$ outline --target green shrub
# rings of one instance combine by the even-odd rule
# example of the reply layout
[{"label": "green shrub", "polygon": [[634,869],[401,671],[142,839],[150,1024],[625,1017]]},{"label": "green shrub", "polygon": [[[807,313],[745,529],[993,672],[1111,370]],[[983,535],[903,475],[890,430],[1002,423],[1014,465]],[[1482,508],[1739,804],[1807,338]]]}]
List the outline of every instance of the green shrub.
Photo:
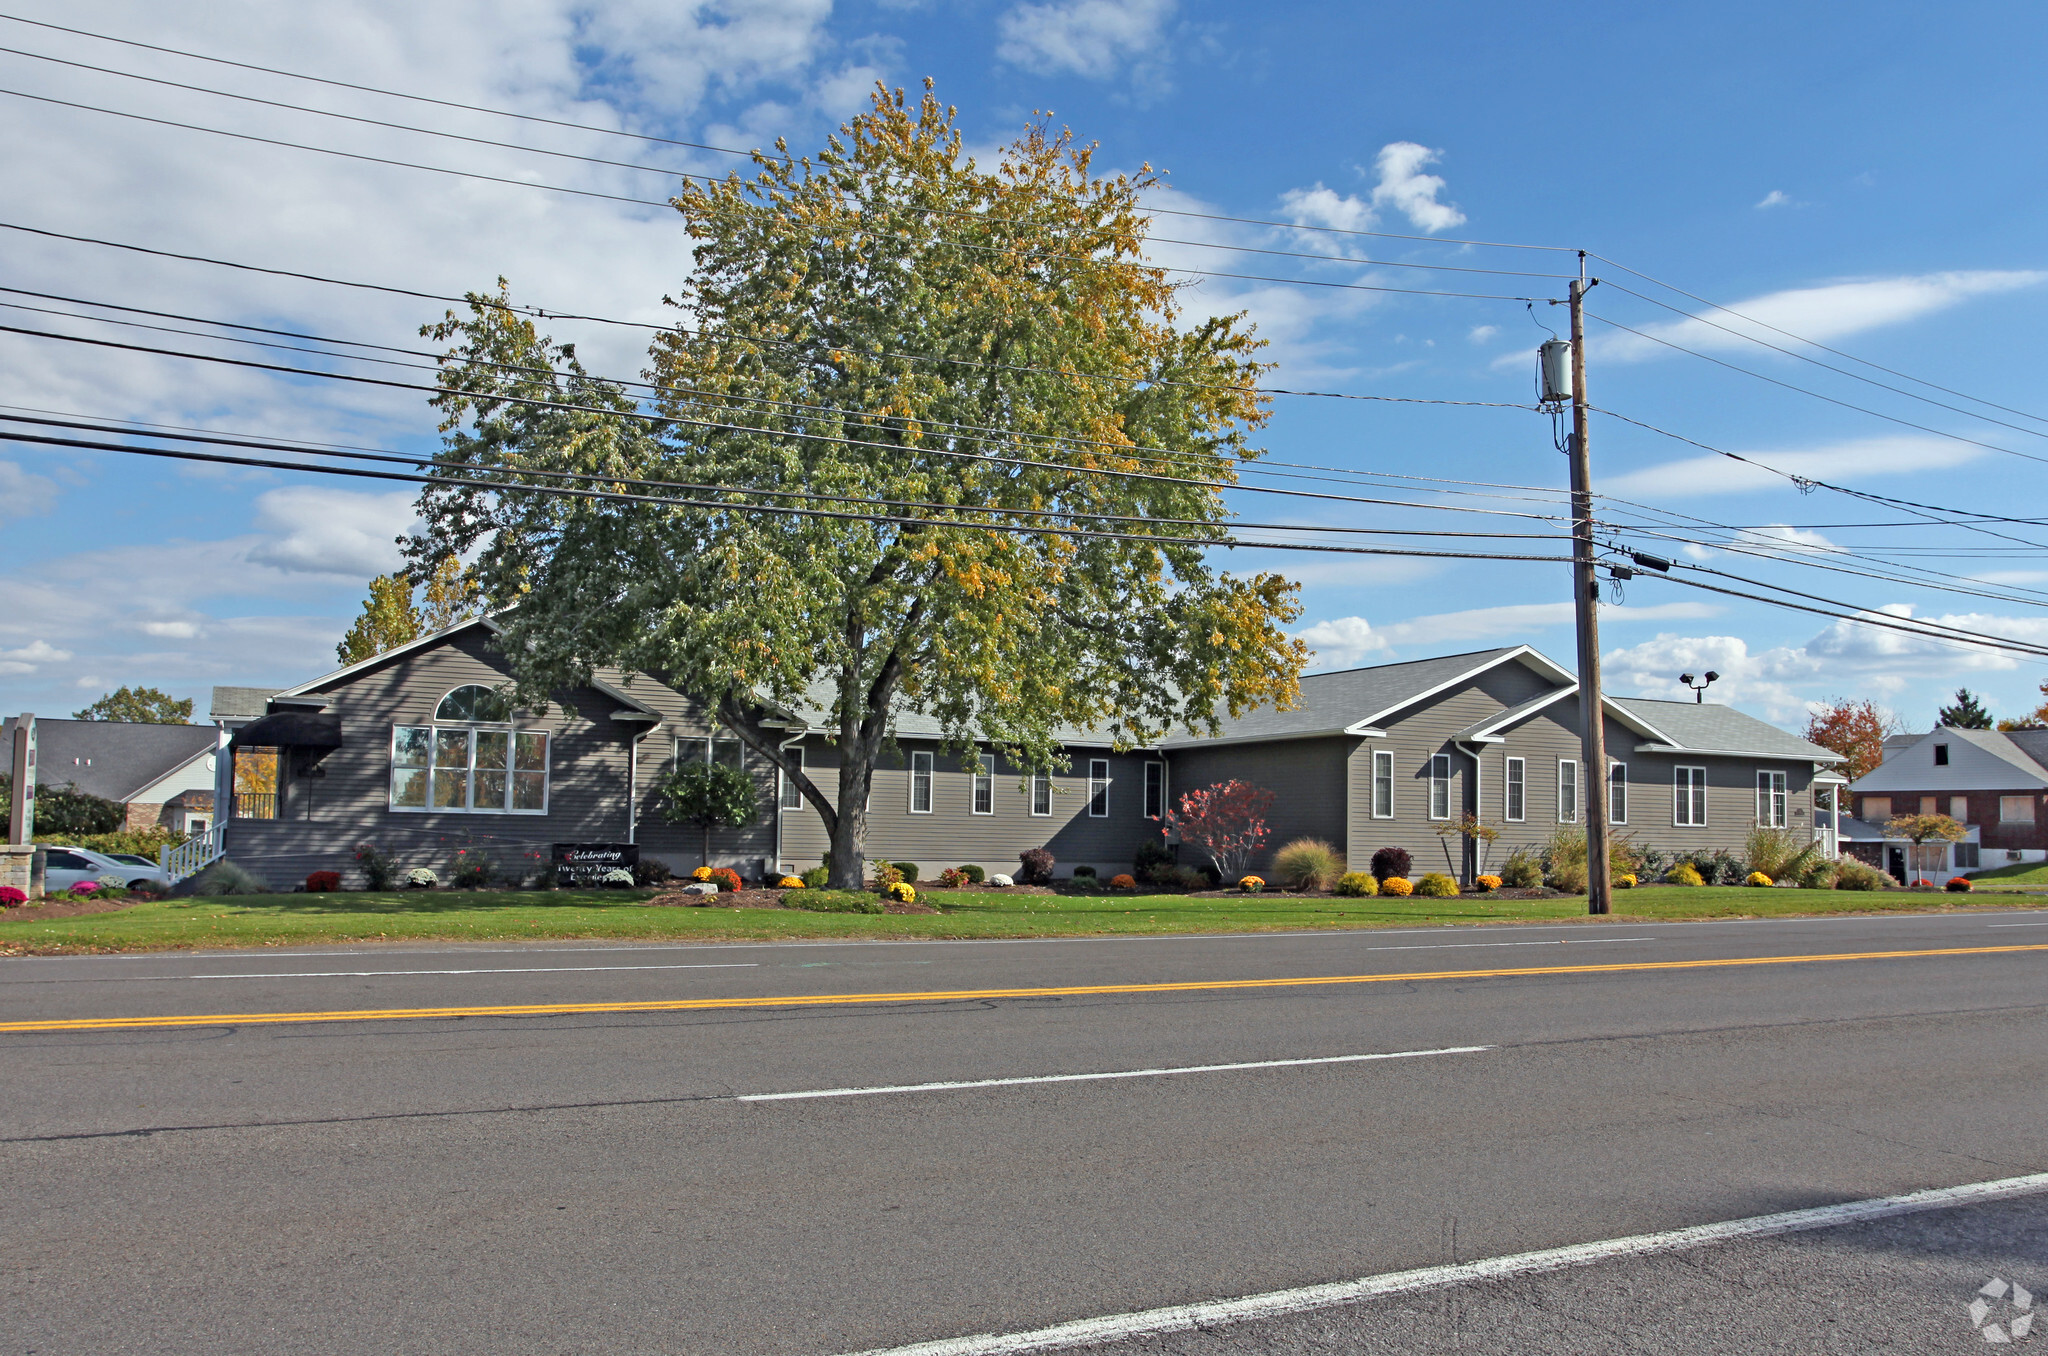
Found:
[{"label": "green shrub", "polygon": [[367,889],[375,891],[386,891],[395,888],[398,878],[398,871],[394,857],[378,848],[374,843],[366,841],[356,845],[354,856],[359,868],[364,876]]},{"label": "green shrub", "polygon": [[829,867],[821,865],[810,869],[802,873],[800,878],[805,887],[812,889],[821,889],[827,886],[830,880],[830,872]]},{"label": "green shrub", "polygon": [[1095,878],[1097,874],[1096,869],[1090,865],[1083,864],[1075,867],[1072,874],[1076,878]]},{"label": "green shrub", "polygon": [[1334,890],[1337,895],[1347,897],[1367,897],[1376,896],[1379,892],[1379,881],[1369,872],[1346,872],[1337,880]]},{"label": "green shrub", "polygon": [[1133,874],[1140,882],[1152,882],[1175,864],[1172,850],[1166,845],[1162,838],[1148,838],[1141,841],[1134,854],[1133,865]]},{"label": "green shrub", "polygon": [[1690,861],[1681,861],[1670,869],[1666,876],[1667,883],[1677,886],[1702,886],[1705,882],[1703,876]]},{"label": "green shrub", "polygon": [[1459,896],[1458,884],[1448,874],[1437,872],[1425,873],[1414,885],[1414,894],[1419,897],[1436,898],[1450,898]]},{"label": "green shrub", "polygon": [[1154,874],[1153,883],[1162,887],[1186,891],[1197,891],[1212,888],[1213,883],[1209,875],[1197,868],[1183,864],[1176,864]]},{"label": "green shrub", "polygon": [[183,892],[195,896],[207,897],[262,894],[272,893],[270,888],[253,873],[224,858],[211,864],[183,885],[187,887]]},{"label": "green shrub", "polygon": [[1798,875],[1798,885],[1804,889],[1834,889],[1838,864],[1832,860],[1816,856],[1806,862]]},{"label": "green shrub", "polygon": [[658,886],[672,879],[674,873],[666,862],[658,858],[647,857],[637,862],[632,868],[635,884],[641,888]]},{"label": "green shrub", "polygon": [[451,872],[451,884],[457,888],[481,889],[489,884],[495,871],[495,865],[487,855],[479,851],[461,848],[457,852]]},{"label": "green shrub", "polygon": [[1547,874],[1544,882],[1550,888],[1567,895],[1584,893],[1588,889],[1589,875],[1585,861],[1567,861],[1558,862]]},{"label": "green shrub", "polygon": [[880,895],[862,891],[829,890],[807,888],[787,892],[781,897],[784,906],[811,911],[879,914],[885,911],[885,902]]},{"label": "green shrub", "polygon": [[1892,888],[1894,882],[1886,873],[1858,860],[1845,858],[1837,865],[1836,888],[1841,890],[1874,891]]},{"label": "green shrub", "polygon": [[1528,848],[1517,848],[1508,856],[1499,873],[1504,886],[1510,888],[1524,889],[1537,888],[1543,884],[1543,875],[1540,861],[1536,853]]},{"label": "green shrub", "polygon": [[35,835],[36,842],[61,843],[103,853],[140,855],[156,862],[161,848],[178,846],[187,840],[186,835],[165,827],[152,827],[142,830],[122,830],[99,834],[69,835],[43,830]]},{"label": "green shrub", "polygon": [[985,882],[987,873],[981,866],[972,864],[964,864],[956,868],[971,884],[979,885]]},{"label": "green shrub", "polygon": [[920,868],[918,864],[913,862],[893,862],[892,864],[900,874],[900,883],[914,883],[920,879]]},{"label": "green shrub", "polygon": [[1296,890],[1320,890],[1332,888],[1346,872],[1345,858],[1328,843],[1320,840],[1301,838],[1285,844],[1274,853],[1274,870],[1286,885]]}]

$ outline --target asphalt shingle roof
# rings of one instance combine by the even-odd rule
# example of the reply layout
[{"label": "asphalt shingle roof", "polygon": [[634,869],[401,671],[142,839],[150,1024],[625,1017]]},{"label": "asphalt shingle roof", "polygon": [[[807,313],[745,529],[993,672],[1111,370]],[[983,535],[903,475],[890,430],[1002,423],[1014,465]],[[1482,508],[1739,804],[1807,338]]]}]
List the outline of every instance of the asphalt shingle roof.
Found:
[{"label": "asphalt shingle roof", "polygon": [[[49,787],[75,784],[80,791],[124,803],[140,790],[216,744],[216,729],[211,726],[40,719],[36,721],[38,783]],[[12,773],[12,733],[17,720],[9,716],[4,723],[5,738],[0,740],[0,772]]]},{"label": "asphalt shingle roof", "polygon": [[1726,706],[1672,700],[1616,697],[1610,699],[1685,748],[1750,753],[1805,759],[1839,761],[1838,755],[1774,725]]},{"label": "asphalt shingle roof", "polygon": [[212,690],[210,717],[215,720],[228,719],[257,719],[268,713],[268,699],[279,689],[232,686],[215,686]]},{"label": "asphalt shingle roof", "polygon": [[[1447,656],[1304,676],[1300,681],[1301,703],[1293,710],[1277,711],[1268,706],[1236,718],[1222,718],[1222,739],[1284,738],[1335,732],[1401,704],[1466,674],[1486,667],[1521,647],[1510,646]],[[1167,740],[1168,748],[1203,743],[1182,733]]]}]

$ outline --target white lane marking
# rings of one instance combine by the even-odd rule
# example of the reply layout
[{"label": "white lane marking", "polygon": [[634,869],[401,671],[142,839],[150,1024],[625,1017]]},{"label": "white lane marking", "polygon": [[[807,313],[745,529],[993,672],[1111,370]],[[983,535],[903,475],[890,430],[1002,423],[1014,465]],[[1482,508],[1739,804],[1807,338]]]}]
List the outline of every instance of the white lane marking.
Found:
[{"label": "white lane marking", "polygon": [[2036,927],[2044,926],[2048,926],[2048,922],[2029,922],[2025,923],[2016,923],[1987,925],[1988,928]]},{"label": "white lane marking", "polygon": [[1994,1201],[2048,1190],[2048,1172],[1748,1218],[1500,1257],[1470,1263],[1418,1269],[1226,1300],[1204,1302],[1076,1321],[1031,1331],[1000,1335],[982,1334],[865,1351],[854,1356],[1016,1356],[1195,1330],[1218,1324],[1268,1318],[1345,1305],[1380,1297],[1483,1281],[1495,1281],[1589,1265],[1613,1259],[1661,1254],[1722,1242],[1862,1223],[1912,1213]]},{"label": "white lane marking", "polygon": [[337,977],[432,976],[479,975],[578,972],[668,970],[711,968],[758,968],[758,963],[694,963],[658,965],[534,967],[512,968],[381,970],[318,972],[267,972],[125,977],[128,982],[148,982],[152,981]]},{"label": "white lane marking", "polygon": [[733,1099],[742,1102],[760,1102],[848,1097],[887,1094],[1154,1077],[1181,1074],[1337,1064],[1480,1052],[1497,1048],[1490,1045],[1396,1052],[1359,1054],[1192,1066],[1178,1066],[1119,1071],[1001,1078],[742,1095]]},{"label": "white lane marking", "polygon": [[1369,951],[1401,951],[1427,949],[1466,949],[1496,947],[1567,945],[1580,944],[1605,944],[1631,942],[1648,942],[1656,939],[1644,937],[1626,937],[1622,938],[1572,938],[1551,940],[1483,943],[1436,943],[1364,948]]}]

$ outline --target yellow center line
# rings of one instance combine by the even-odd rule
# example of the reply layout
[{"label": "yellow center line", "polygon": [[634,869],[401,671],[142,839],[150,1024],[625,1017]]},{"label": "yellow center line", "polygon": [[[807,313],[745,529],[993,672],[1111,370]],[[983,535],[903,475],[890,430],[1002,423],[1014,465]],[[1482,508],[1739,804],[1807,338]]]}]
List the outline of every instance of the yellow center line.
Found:
[{"label": "yellow center line", "polygon": [[0,1023],[0,1034],[448,1018],[626,1013],[972,1000],[1059,996],[1118,995],[1656,971],[2035,952],[2048,950],[2043,944],[1824,954],[1349,975],[1072,986],[658,1000],[593,1003],[564,1003],[294,1012],[206,1014],[32,1020]]}]

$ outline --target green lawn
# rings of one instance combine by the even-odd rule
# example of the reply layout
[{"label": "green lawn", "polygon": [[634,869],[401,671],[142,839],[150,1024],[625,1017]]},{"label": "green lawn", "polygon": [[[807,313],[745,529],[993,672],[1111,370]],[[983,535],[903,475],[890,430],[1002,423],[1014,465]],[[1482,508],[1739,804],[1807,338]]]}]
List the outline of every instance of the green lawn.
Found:
[{"label": "green lawn", "polygon": [[[1045,896],[996,892],[932,895],[944,912],[931,915],[864,915],[715,907],[649,907],[648,892],[432,892],[263,895],[143,903],[117,912],[48,920],[0,919],[0,954],[124,951],[399,940],[501,941],[511,939],[694,940],[711,941],[828,938],[911,939],[1154,933],[1191,933],[1585,919],[1583,899],[1501,900],[1473,894],[1457,899],[1133,896]],[[1674,920],[1936,910],[1969,906],[1968,896],[1705,887],[1619,891],[1613,920]]]},{"label": "green lawn", "polygon": [[2016,863],[2004,867],[1970,873],[1970,878],[1977,887],[2015,888],[2048,886],[2048,863]]}]

